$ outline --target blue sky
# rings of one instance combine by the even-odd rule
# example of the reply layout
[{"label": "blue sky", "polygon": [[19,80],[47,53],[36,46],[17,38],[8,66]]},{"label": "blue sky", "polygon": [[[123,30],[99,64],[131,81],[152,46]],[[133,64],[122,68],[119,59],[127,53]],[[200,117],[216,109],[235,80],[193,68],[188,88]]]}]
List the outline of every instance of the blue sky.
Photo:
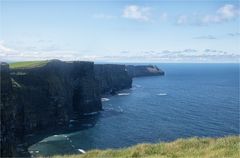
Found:
[{"label": "blue sky", "polygon": [[0,56],[1,60],[34,60],[47,59],[78,60],[104,61],[111,62],[239,62],[240,52],[239,53],[240,37],[239,23],[240,17],[239,6],[239,1],[203,0],[171,1],[86,1],[74,0],[70,1],[58,0],[27,0],[23,1],[19,0],[2,0],[0,3],[1,7],[0,22]]}]

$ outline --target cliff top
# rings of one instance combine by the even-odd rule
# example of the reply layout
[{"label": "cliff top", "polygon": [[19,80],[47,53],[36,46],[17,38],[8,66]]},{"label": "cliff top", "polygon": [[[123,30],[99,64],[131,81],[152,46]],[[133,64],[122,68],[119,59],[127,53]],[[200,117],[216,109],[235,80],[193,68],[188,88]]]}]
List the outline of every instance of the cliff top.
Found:
[{"label": "cliff top", "polygon": [[119,158],[134,157],[155,158],[178,157],[186,158],[195,157],[207,158],[212,156],[213,157],[228,157],[237,158],[239,155],[238,145],[240,138],[237,136],[228,136],[230,137],[216,138],[199,138],[179,139],[175,141],[171,142],[164,142],[156,144],[139,144],[131,147],[120,149],[96,150],[85,152],[87,154],[54,156],[53,158],[86,158],[90,157],[99,158],[105,157],[106,158]]},{"label": "cliff top", "polygon": [[40,67],[45,65],[50,61],[46,60],[43,60],[45,61],[31,61],[17,62],[11,63],[9,64],[10,68],[14,69],[17,68],[29,68]]},{"label": "cliff top", "polygon": [[13,69],[28,69],[33,68],[46,66],[47,64],[54,63],[74,63],[78,62],[83,63],[91,63],[93,62],[85,61],[63,61],[55,59],[51,59],[53,60],[49,60],[33,61],[23,61],[19,62],[9,63],[10,68]]}]

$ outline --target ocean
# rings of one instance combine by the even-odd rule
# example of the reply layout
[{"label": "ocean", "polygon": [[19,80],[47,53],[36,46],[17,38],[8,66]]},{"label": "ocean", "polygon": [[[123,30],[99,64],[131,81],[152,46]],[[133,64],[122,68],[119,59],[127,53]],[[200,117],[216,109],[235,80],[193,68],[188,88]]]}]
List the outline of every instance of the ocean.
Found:
[{"label": "ocean", "polygon": [[105,96],[103,99],[103,111],[96,115],[88,116],[87,122],[81,126],[87,127],[70,133],[65,132],[45,138],[29,148],[30,153],[34,155],[48,155],[74,153],[95,149],[119,148],[126,147],[140,143],[152,143],[175,140],[179,138],[198,137],[220,137],[230,135],[236,135],[240,134],[239,129],[239,64],[157,64],[157,66],[165,71],[165,76],[142,77],[133,79],[133,88],[121,91],[116,96]]}]

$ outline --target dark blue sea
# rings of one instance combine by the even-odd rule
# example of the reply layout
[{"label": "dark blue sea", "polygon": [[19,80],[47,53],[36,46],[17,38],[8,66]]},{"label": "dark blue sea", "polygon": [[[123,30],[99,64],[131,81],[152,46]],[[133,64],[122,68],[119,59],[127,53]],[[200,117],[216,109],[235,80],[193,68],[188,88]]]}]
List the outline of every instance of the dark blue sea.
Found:
[{"label": "dark blue sea", "polygon": [[239,64],[157,64],[157,66],[165,71],[165,76],[161,76],[134,78],[132,89],[121,91],[117,96],[106,96],[103,100],[103,111],[89,119],[93,119],[94,125],[90,121],[83,126],[87,127],[78,131],[50,136],[42,140],[28,149],[33,153],[47,155],[71,152],[81,150],[116,148],[125,147],[141,143],[152,143],[164,141],[171,141],[179,138],[196,137],[220,137],[230,135],[236,135],[240,134],[239,129]]}]

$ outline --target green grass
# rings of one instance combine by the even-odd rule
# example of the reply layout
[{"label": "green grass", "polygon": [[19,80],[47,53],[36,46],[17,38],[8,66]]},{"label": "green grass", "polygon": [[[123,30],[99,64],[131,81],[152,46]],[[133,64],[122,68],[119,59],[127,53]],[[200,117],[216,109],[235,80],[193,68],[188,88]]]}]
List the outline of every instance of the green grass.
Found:
[{"label": "green grass", "polygon": [[136,157],[149,158],[203,158],[240,158],[240,136],[228,136],[230,137],[216,138],[199,138],[181,139],[171,142],[155,144],[141,144],[127,148],[120,149],[114,150],[110,149],[106,150],[94,150],[90,151],[85,154],[56,156],[53,156],[53,158],[132,158]]},{"label": "green grass", "polygon": [[20,62],[10,63],[9,65],[11,69],[22,68],[29,68],[40,67],[45,65],[50,61],[46,60],[44,61],[28,61]]}]

